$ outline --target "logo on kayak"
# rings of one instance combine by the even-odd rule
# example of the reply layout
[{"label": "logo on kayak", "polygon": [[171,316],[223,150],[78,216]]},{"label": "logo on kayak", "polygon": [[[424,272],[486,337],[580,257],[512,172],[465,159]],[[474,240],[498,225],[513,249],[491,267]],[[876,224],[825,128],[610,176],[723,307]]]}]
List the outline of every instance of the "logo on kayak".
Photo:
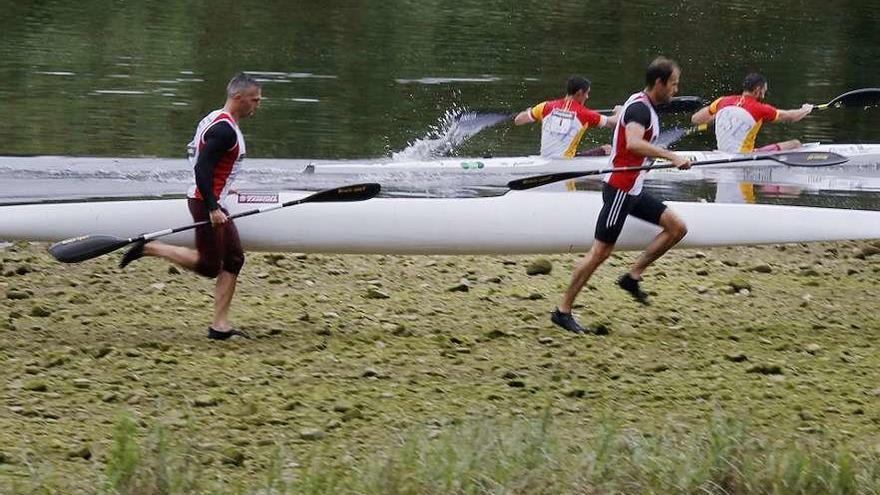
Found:
[{"label": "logo on kayak", "polygon": [[341,195],[350,194],[356,194],[361,193],[366,191],[367,186],[360,186],[348,187],[340,188],[336,191]]},{"label": "logo on kayak", "polygon": [[278,203],[279,199],[277,193],[238,193],[238,203],[242,204],[247,203]]},{"label": "logo on kayak", "polygon": [[807,162],[808,161],[824,161],[829,159],[830,155],[827,153],[809,153],[806,157]]},{"label": "logo on kayak", "polygon": [[67,244],[81,241],[89,237],[88,235],[84,235],[79,237],[69,238],[56,243],[58,245],[65,245]]},{"label": "logo on kayak", "polygon": [[460,165],[462,169],[467,170],[479,169],[483,169],[485,166],[484,162],[476,161],[470,161],[466,162],[461,162]]}]

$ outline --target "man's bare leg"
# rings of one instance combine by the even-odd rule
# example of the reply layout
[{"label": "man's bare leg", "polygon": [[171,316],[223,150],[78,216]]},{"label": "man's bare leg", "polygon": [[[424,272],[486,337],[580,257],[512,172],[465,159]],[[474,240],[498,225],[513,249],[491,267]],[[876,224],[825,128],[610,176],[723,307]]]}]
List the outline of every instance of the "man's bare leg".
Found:
[{"label": "man's bare leg", "polygon": [[189,248],[171,245],[155,241],[144,244],[144,255],[149,256],[160,257],[187,269],[194,271],[198,263],[199,255],[196,250]]},{"label": "man's bare leg", "polygon": [[211,327],[215,330],[222,332],[228,332],[231,328],[228,319],[228,313],[235,290],[237,281],[237,275],[221,270],[217,277],[216,281],[214,303],[214,318]]},{"label": "man's bare leg", "polygon": [[564,294],[562,301],[558,308],[559,312],[570,313],[575,300],[577,296],[595,271],[611,254],[614,248],[614,244],[609,244],[601,241],[595,240],[590,250],[579,262],[573,271],[571,281],[569,286]]},{"label": "man's bare leg", "polygon": [[687,233],[687,227],[681,218],[667,208],[662,214],[660,218],[660,226],[664,229],[652,241],[646,249],[635,261],[631,267],[629,274],[633,279],[637,280],[641,279],[642,274],[646,268],[669,250],[673,246],[679,242]]}]

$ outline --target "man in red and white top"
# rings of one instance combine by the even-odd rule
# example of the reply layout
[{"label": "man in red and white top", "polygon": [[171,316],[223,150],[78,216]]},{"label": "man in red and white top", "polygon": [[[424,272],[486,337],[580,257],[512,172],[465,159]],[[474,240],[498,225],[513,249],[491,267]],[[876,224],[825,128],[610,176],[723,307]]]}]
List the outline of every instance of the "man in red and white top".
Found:
[{"label": "man in red and white top", "polygon": [[756,138],[764,122],[777,123],[797,122],[811,113],[813,106],[805,103],[800,109],[780,110],[764,102],[769,86],[765,77],[756,73],[749,73],[743,82],[743,93],[719,98],[697,112],[691,118],[692,122],[697,125],[711,123],[714,119],[717,148],[722,151],[730,153],[749,153],[755,151],[781,151],[799,148],[801,144],[799,140],[791,140],[764,146],[756,149],[755,144]]},{"label": "man in red and white top", "polygon": [[[582,76],[571,76],[566,83],[566,96],[555,100],[542,102],[516,115],[513,122],[518,126],[535,122],[542,123],[541,156],[548,158],[571,158],[577,155],[577,148],[588,128],[595,127],[614,127],[617,122],[617,115],[607,117],[587,108],[584,104],[589,97],[591,82]],[[604,146],[585,152],[580,156],[602,156],[610,153],[610,146]]]},{"label": "man in red and white top", "polygon": [[188,206],[194,222],[209,220],[210,224],[195,228],[195,250],[154,241],[148,243],[138,242],[123,256],[120,268],[143,256],[157,256],[207,277],[216,278],[213,320],[207,331],[209,339],[224,340],[234,335],[249,337],[242,331],[233,329],[228,320],[228,312],[235,289],[238,275],[244,263],[244,254],[234,222],[228,218],[228,212],[223,206],[223,201],[246,152],[244,138],[238,126],[239,121],[254,114],[261,102],[261,84],[249,75],[242,73],[233,77],[227,86],[227,97],[224,107],[210,113],[199,122],[193,141],[189,145],[190,159],[194,166],[195,183],[188,193]]},{"label": "man in red and white top", "polygon": [[631,171],[625,169],[648,165],[653,158],[667,159],[675,166],[682,169],[690,168],[690,161],[670,151],[652,144],[659,134],[660,124],[655,107],[670,100],[678,91],[680,69],[674,61],[660,56],[650,64],[646,72],[646,86],[643,91],[633,94],[624,105],[614,131],[611,162],[614,171],[606,176],[603,186],[603,206],[598,217],[595,229],[595,239],[590,250],[574,269],[571,281],[558,307],[551,315],[551,321],[566,330],[576,333],[597,333],[595,329],[581,327],[571,314],[572,305],[580,291],[595,271],[612,253],[628,215],[660,226],[662,230],[625,274],[618,279],[618,285],[643,304],[648,304],[647,296],[638,285],[644,270],[686,235],[687,229],[683,221],[663,203],[642,190],[643,171]]}]

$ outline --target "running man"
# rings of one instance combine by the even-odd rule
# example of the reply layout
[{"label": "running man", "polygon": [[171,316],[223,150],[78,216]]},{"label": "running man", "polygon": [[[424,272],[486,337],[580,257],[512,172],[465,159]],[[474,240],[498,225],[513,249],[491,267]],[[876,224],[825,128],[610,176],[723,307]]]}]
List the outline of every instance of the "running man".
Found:
[{"label": "running man", "polygon": [[228,312],[235,290],[238,275],[244,263],[244,254],[234,222],[226,217],[230,214],[223,206],[223,202],[235,175],[246,153],[245,141],[238,125],[239,120],[252,116],[259,107],[261,99],[261,85],[251,76],[241,73],[232,78],[227,86],[227,98],[223,108],[211,112],[199,122],[193,140],[190,144],[190,160],[194,165],[195,185],[188,191],[188,207],[194,222],[210,220],[210,224],[195,228],[196,250],[157,242],[138,242],[121,258],[120,269],[143,256],[154,256],[163,258],[206,277],[216,278],[213,321],[208,330],[208,339],[225,340],[235,335],[250,338],[245,332],[232,328],[228,320]]},{"label": "running man", "polygon": [[[566,83],[566,96],[556,100],[542,102],[516,115],[514,122],[517,126],[540,121],[542,125],[541,156],[548,158],[571,158],[576,156],[578,146],[588,128],[593,127],[614,127],[617,122],[617,115],[606,117],[587,108],[584,104],[589,97],[591,83],[588,79],[578,76],[571,76]],[[580,156],[601,156],[608,155],[611,149],[610,145],[605,145],[585,152]]]},{"label": "running man", "polygon": [[[640,287],[641,276],[645,269],[685,236],[688,231],[684,222],[661,202],[642,190],[644,171],[615,171],[605,176],[602,193],[604,204],[599,214],[595,229],[595,239],[590,250],[574,269],[570,284],[556,310],[551,313],[551,321],[562,328],[575,333],[596,333],[595,329],[581,327],[571,313],[573,303],[585,284],[600,265],[611,255],[628,215],[660,226],[662,230],[633,264],[618,280],[617,284],[642,304],[648,305],[648,296]],[[670,100],[678,91],[680,69],[674,61],[659,56],[646,68],[646,89],[630,96],[623,106],[620,119],[615,126],[611,161],[613,169],[644,166],[653,158],[664,158],[680,169],[690,168],[690,161],[670,151],[652,144],[659,134],[660,124],[655,107]]]},{"label": "running man", "polygon": [[800,141],[796,139],[768,145],[755,149],[756,138],[764,122],[779,123],[798,122],[811,113],[813,106],[805,103],[800,109],[780,110],[763,102],[769,87],[766,78],[760,74],[751,73],[746,76],[743,85],[743,94],[720,97],[697,112],[692,117],[692,122],[698,125],[715,121],[715,131],[718,150],[730,153],[749,153],[755,151],[782,151],[795,149],[801,147]]}]

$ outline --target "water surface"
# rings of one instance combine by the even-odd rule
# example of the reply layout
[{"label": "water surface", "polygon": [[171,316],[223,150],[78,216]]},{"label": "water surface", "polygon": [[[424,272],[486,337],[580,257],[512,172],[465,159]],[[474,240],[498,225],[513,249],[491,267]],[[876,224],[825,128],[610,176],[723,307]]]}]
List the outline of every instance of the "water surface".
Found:
[{"label": "water surface", "polygon": [[[250,71],[264,83],[265,104],[257,116],[243,123],[250,157],[314,160],[377,159],[422,152],[412,143],[429,138],[449,113],[464,109],[489,109],[514,112],[560,94],[564,78],[578,72],[594,80],[591,106],[613,107],[642,86],[643,67],[658,53],[674,57],[683,65],[682,92],[710,99],[737,90],[746,71],[758,70],[770,77],[770,102],[787,109],[806,102],[821,103],[849,89],[880,85],[880,34],[877,29],[880,14],[870,2],[843,2],[832,9],[818,0],[756,4],[752,2],[633,1],[503,2],[498,0],[321,2],[237,1],[191,2],[78,1],[4,2],[0,50],[0,92],[6,117],[0,123],[0,155],[41,155],[180,158],[199,118],[222,104],[224,85],[235,71]],[[792,125],[768,126],[759,140],[768,142],[796,137],[806,142],[880,142],[880,111],[829,110]],[[500,124],[473,137],[452,152],[464,156],[507,156],[532,154],[538,149],[539,128]],[[20,193],[54,195],[62,182],[7,184]],[[710,149],[714,144],[708,135],[697,135],[678,144],[681,149]],[[611,137],[606,129],[588,133],[583,146],[598,145]],[[666,126],[684,124],[686,116],[665,118]],[[659,188],[678,198],[688,188]],[[168,177],[156,175],[156,184],[170,184]],[[118,183],[119,190],[137,189],[136,185]],[[149,164],[139,177],[149,179]],[[687,194],[712,200],[712,194]]]}]

